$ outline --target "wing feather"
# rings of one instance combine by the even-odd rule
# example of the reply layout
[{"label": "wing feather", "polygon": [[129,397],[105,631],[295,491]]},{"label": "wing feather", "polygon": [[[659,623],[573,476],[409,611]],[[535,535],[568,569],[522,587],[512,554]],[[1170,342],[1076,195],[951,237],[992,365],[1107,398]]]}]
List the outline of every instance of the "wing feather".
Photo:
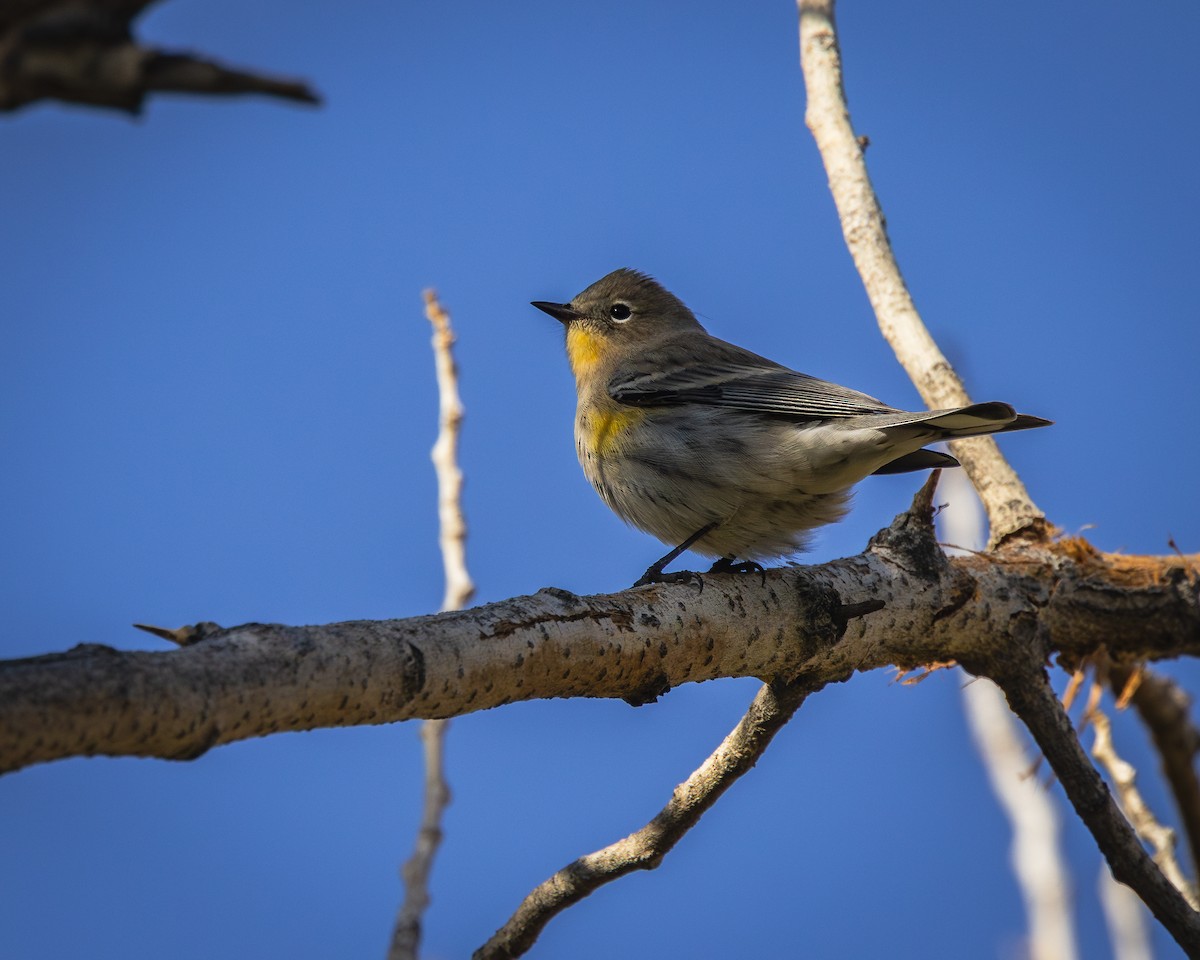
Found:
[{"label": "wing feather", "polygon": [[619,402],[635,406],[672,405],[694,403],[808,419],[822,420],[891,412],[895,409],[870,396],[775,364],[750,354],[754,362],[702,362],[670,369],[626,371],[609,381],[609,394]]}]

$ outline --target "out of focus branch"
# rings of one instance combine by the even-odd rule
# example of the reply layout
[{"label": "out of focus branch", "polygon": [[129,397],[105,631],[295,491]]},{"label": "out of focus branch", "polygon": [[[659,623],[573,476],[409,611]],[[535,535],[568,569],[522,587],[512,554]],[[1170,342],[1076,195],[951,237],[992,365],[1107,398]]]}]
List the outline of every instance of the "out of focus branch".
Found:
[{"label": "out of focus branch", "polygon": [[433,328],[433,346],[439,397],[439,434],[431,452],[438,482],[438,496],[440,543],[445,579],[445,590],[441,610],[449,611],[465,608],[474,596],[475,586],[468,572],[465,557],[466,525],[462,508],[463,477],[458,464],[458,440],[464,412],[458,389],[458,373],[453,354],[454,335],[448,314],[439,302],[435,291],[427,289],[424,293],[427,317]]},{"label": "out of focus branch", "polygon": [[205,57],[178,51],[164,51],[141,46],[133,35],[133,21],[156,0],[0,0],[0,112],[13,111],[40,100],[51,99],[139,114],[148,95],[160,92],[180,92],[211,95],[260,94],[311,104],[319,103],[319,97],[303,82],[266,76],[227,66]]},{"label": "out of focus branch", "polygon": [[1009,705],[1033,735],[1069,799],[1108,862],[1116,879],[1132,888],[1189,956],[1200,956],[1200,915],[1151,859],[1083,749],[1067,715],[1048,680],[1034,622],[1028,619],[1014,626],[1013,647],[982,662],[961,661],[971,672],[989,676],[1003,689]]},{"label": "out of focus branch", "polygon": [[[1074,960],[1077,954],[1071,906],[1072,883],[1062,850],[1060,817],[1055,803],[1037,780],[1029,776],[1030,762],[1017,721],[1005,704],[1002,692],[991,681],[981,678],[963,687],[962,698],[967,721],[993,790],[1012,827],[1010,860],[1025,906],[1029,924],[1028,949],[1030,960]],[[964,472],[950,469],[942,474],[937,499],[947,501],[937,518],[943,537],[958,546],[945,548],[950,555],[980,549],[987,539],[987,526],[980,502]]]},{"label": "out of focus branch", "polygon": [[1114,879],[1108,864],[1104,863],[1100,868],[1097,885],[1100,901],[1107,925],[1114,960],[1154,960],[1145,919],[1145,906],[1131,889]]},{"label": "out of focus branch", "polygon": [[[458,389],[458,374],[453,355],[454,336],[449,316],[440,303],[434,290],[424,291],[427,318],[434,329],[432,342],[439,397],[439,433],[431,453],[438,482],[440,543],[446,582],[442,611],[458,610],[469,604],[475,589],[467,568],[465,556],[466,525],[461,504],[462,478],[457,455],[459,435],[464,413]],[[433,718],[422,723],[421,734],[426,772],[423,812],[413,855],[402,870],[406,893],[396,919],[388,960],[416,960],[419,954],[423,914],[429,903],[429,878],[443,835],[441,820],[452,796],[444,774],[444,743],[450,720]]]},{"label": "out of focus branch", "polygon": [[[1147,666],[1143,666],[1130,700],[1149,732],[1161,761],[1163,771],[1175,801],[1189,851],[1194,875],[1200,870],[1200,785],[1195,766],[1197,754],[1200,750],[1200,733],[1191,717],[1191,697],[1171,679]],[[1119,695],[1129,686],[1134,671],[1127,666],[1113,665],[1110,669],[1110,678],[1114,695]]]},{"label": "out of focus branch", "polygon": [[1019,726],[1004,703],[1003,695],[991,681],[980,678],[963,690],[964,704],[974,739],[980,750],[993,789],[1012,826],[1013,838],[1010,857],[1029,919],[1029,955],[1032,960],[1071,960],[1078,955],[1071,918],[1071,886],[1061,854],[1059,819],[1053,803],[1037,778],[1028,776],[1030,763],[1020,737]]},{"label": "out of focus branch", "polygon": [[413,854],[401,869],[406,894],[397,914],[387,960],[414,960],[418,958],[423,926],[423,916],[430,903],[429,880],[436,855],[443,838],[442,818],[452,796],[444,774],[444,744],[450,720],[427,720],[422,722],[420,731],[425,769],[423,809]]},{"label": "out of focus branch", "polygon": [[[899,270],[887,233],[884,216],[866,169],[864,149],[851,124],[842,79],[842,68],[834,15],[834,0],[799,0],[801,61],[807,94],[806,121],[823,160],[847,245],[861,276],[881,330],[930,409],[964,406],[971,402],[963,384],[926,329]],[[950,445],[978,491],[990,520],[991,542],[995,544],[1022,530],[1039,537],[1047,530],[1044,517],[991,437],[955,441]]]},{"label": "out of focus branch", "polygon": [[582,857],[557,872],[529,893],[511,918],[474,955],[474,960],[508,960],[525,954],[552,918],[605,884],[634,871],[654,869],[683,836],[738,778],[752,769],[774,737],[816,687],[807,679],[784,684],[765,684],[756,695],[744,717],[708,759],[681,784],[676,787],[669,802],[648,824],[630,835],[598,851]]},{"label": "out of focus branch", "polygon": [[1088,712],[1087,718],[1094,731],[1095,737],[1091,753],[1107,770],[1120,798],[1121,806],[1137,834],[1153,848],[1153,859],[1166,878],[1180,893],[1194,911],[1200,908],[1195,892],[1182,873],[1175,856],[1175,831],[1159,823],[1136,787],[1136,770],[1117,754],[1112,738],[1111,726],[1106,714],[1097,707]]}]

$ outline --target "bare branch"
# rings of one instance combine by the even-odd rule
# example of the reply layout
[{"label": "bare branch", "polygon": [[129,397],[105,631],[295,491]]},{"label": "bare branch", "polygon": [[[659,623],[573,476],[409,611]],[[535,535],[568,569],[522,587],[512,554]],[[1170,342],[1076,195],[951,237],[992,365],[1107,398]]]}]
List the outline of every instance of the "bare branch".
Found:
[{"label": "bare branch", "polygon": [[[898,267],[886,231],[884,216],[866,170],[862,144],[853,131],[843,88],[841,60],[834,16],[834,0],[799,0],[801,61],[807,93],[806,122],[821,154],[848,248],[861,276],[881,330],[930,409],[961,406],[971,403],[967,390],[924,326]],[[1039,510],[991,437],[954,441],[951,446],[980,494],[989,518],[993,545],[1025,528],[1037,536],[1045,532],[1044,514]]]},{"label": "bare branch", "polygon": [[1080,744],[1065,710],[1051,687],[1043,667],[1045,651],[1041,647],[1038,629],[1032,618],[1025,618],[1021,624],[1015,624],[1010,649],[993,657],[988,663],[962,661],[972,673],[990,676],[1004,691],[1010,707],[1030,730],[1075,809],[1095,839],[1116,879],[1132,888],[1189,956],[1200,956],[1200,916],[1150,858]]},{"label": "bare branch", "polygon": [[444,743],[449,724],[449,720],[426,720],[421,725],[420,730],[425,768],[423,811],[413,854],[401,869],[405,888],[405,896],[397,915],[388,955],[389,960],[415,960],[419,955],[423,915],[430,903],[429,882],[434,860],[443,838],[441,823],[444,812],[451,800],[451,793],[444,772]]},{"label": "bare branch", "polygon": [[1032,960],[1070,960],[1078,955],[1071,919],[1071,885],[1061,854],[1059,816],[1047,792],[1036,778],[1028,776],[1030,765],[1015,719],[1004,704],[1002,693],[990,680],[980,679],[964,688],[963,699],[972,734],[982,757],[993,789],[1013,828],[1013,840],[1010,856],[1029,918],[1029,955]]},{"label": "bare branch", "polygon": [[[1200,750],[1200,732],[1191,719],[1192,698],[1170,678],[1143,666],[1140,671],[1138,684],[1131,697],[1134,706],[1150,734],[1161,760],[1164,774],[1175,801],[1191,857],[1193,871],[1200,871],[1200,785],[1195,766],[1196,755]],[[1114,692],[1128,688],[1133,670],[1128,667],[1113,664],[1110,674]]]},{"label": "bare branch", "polygon": [[441,552],[444,566],[445,586],[442,611],[460,610],[469,604],[475,592],[475,586],[468,572],[465,557],[466,525],[462,508],[463,477],[458,464],[458,439],[464,412],[458,389],[458,374],[453,352],[456,337],[452,330],[449,316],[440,303],[434,290],[430,289],[424,292],[426,315],[434,330],[432,339],[439,396],[439,433],[431,453],[438,481],[438,497]]},{"label": "bare branch", "polygon": [[[431,453],[438,482],[440,544],[446,583],[442,611],[459,610],[468,604],[476,591],[465,562],[466,527],[461,498],[463,480],[457,457],[459,435],[464,413],[458,389],[458,374],[453,355],[454,336],[449,316],[440,303],[433,289],[424,291],[427,318],[434,329],[432,342],[439,399],[439,432]],[[426,770],[423,811],[414,853],[402,870],[406,893],[396,919],[388,960],[417,960],[422,932],[422,917],[430,902],[428,886],[435,857],[442,838],[441,820],[452,796],[444,774],[444,747],[449,721],[444,719],[424,720],[420,731]]]},{"label": "bare branch", "polygon": [[147,95],[156,92],[182,92],[215,95],[256,93],[311,104],[319,103],[319,97],[303,82],[260,75],[186,52],[164,51],[140,46],[133,35],[133,22],[154,0],[19,0],[0,9],[0,112],[12,111],[46,98],[140,113]]},{"label": "bare branch", "polygon": [[[650,699],[673,686],[731,675],[787,680],[802,673],[830,682],[885,665],[911,668],[936,661],[982,659],[1009,649],[1017,621],[1032,620],[1047,647],[1072,663],[1105,645],[1116,659],[1152,659],[1200,652],[1200,600],[1185,574],[1186,557],[1143,558],[1098,554],[1083,542],[1014,543],[994,556],[945,559],[933,537],[927,496],[918,515],[903,514],[860,555],[822,565],[771,570],[765,576],[708,575],[702,594],[690,585],[660,585],[589,598],[554,589],[462,611],[390,621],[357,621],[306,628],[252,623],[227,629],[199,623],[188,646],[159,652],[123,651],[87,644],[66,653],[0,662],[0,771],[75,755],[130,755],[189,759],[218,744],[284,731],[455,716],[519,700],[578,696]],[[845,610],[865,600],[884,609],[845,624]]]},{"label": "bare branch", "polygon": [[[989,680],[981,679],[963,686],[962,697],[967,721],[993,790],[1012,827],[1010,861],[1024,902],[1029,925],[1028,950],[1031,960],[1073,960],[1077,953],[1071,907],[1071,881],[1062,851],[1060,823],[1057,807],[1039,781],[1027,775],[1031,765],[1018,723],[1004,703],[1002,692]],[[965,547],[946,550],[951,556],[965,548],[974,552],[986,542],[986,522],[980,502],[968,478],[961,471],[948,470],[941,477],[937,497],[948,501],[937,517],[944,536]]]},{"label": "bare branch", "polygon": [[1139,837],[1150,844],[1154,850],[1153,859],[1167,879],[1181,893],[1193,910],[1200,909],[1195,892],[1184,877],[1175,856],[1175,831],[1159,823],[1149,808],[1136,785],[1136,770],[1118,755],[1112,740],[1111,725],[1106,714],[1097,707],[1089,712],[1089,719],[1095,735],[1092,754],[1106,769],[1117,791],[1122,808]]},{"label": "bare branch", "polygon": [[736,780],[753,768],[775,735],[820,684],[804,679],[785,684],[763,684],[744,716],[711,756],[675,790],[669,802],[650,822],[636,832],[600,850],[577,859],[540,884],[525,899],[510,919],[474,955],[474,960],[508,960],[525,954],[552,918],[603,885],[636,870],[655,869],[670,850]]},{"label": "bare branch", "polygon": [[1107,863],[1101,865],[1098,880],[1098,893],[1108,929],[1114,960],[1154,960],[1145,919],[1145,906],[1132,890],[1114,879]]}]

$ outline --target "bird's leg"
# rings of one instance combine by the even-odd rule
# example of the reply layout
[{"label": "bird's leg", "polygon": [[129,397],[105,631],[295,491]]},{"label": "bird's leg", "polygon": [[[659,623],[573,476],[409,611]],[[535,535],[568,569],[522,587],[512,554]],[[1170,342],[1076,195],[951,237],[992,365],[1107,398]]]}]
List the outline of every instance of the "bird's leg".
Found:
[{"label": "bird's leg", "polygon": [[754,572],[760,574],[764,587],[766,582],[765,569],[761,564],[751,560],[737,561],[734,556],[728,555],[718,559],[709,570],[708,573],[733,573],[737,574]]},{"label": "bird's leg", "polygon": [[703,581],[698,574],[688,571],[667,574],[663,572],[665,566],[672,562],[699,540],[718,526],[721,521],[711,521],[688,537],[683,542],[647,568],[644,574],[633,586],[637,587],[649,584],[662,583],[698,582],[701,590],[703,589]]}]

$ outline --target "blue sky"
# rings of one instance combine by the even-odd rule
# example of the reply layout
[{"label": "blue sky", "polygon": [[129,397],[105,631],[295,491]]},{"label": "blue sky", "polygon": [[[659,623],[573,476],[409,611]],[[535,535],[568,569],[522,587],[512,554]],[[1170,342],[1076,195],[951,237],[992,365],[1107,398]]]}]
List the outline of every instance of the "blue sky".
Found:
[{"label": "blue sky", "polygon": [[[692,306],[716,335],[905,407],[920,402],[879,335],[842,240],[820,162],[805,128],[793,4],[641,3],[298,4],[171,0],[146,18],[147,39],[311,79],[327,100],[319,110],[260,100],[157,99],[140,120],[57,105],[33,108],[0,124],[4,285],[0,396],[3,656],[34,655],[84,642],[159,649],[129,623],[321,622],[416,615],[437,608],[442,589],[431,466],[437,402],[420,290],[438,288],[460,334],[469,561],[484,602],[555,585],[586,594],[626,587],[663,548],[610,515],[582,478],[570,441],[574,398],[558,327],[527,301],[564,300],[618,265],[648,270]],[[1198,314],[1195,301],[1200,7],[1178,0],[1134,15],[1128,4],[1068,2],[1017,11],[1009,4],[843,2],[840,15],[849,97],[902,266],[924,317],[978,399],[1004,399],[1058,424],[1003,445],[1050,519],[1104,549],[1148,553],[1200,549],[1195,501]],[[44,765],[0,780],[0,956],[13,957],[383,956],[418,813],[419,751],[415,725],[286,735],[222,748],[193,763],[98,759]],[[872,674],[814,696],[762,760],[655,872],[620,880],[550,925],[531,957],[750,956],[1016,957],[1024,926],[1001,821],[960,716],[960,675],[946,672],[910,688]],[[642,825],[738,719],[757,684],[728,680],[678,689],[650,708],[587,700],[518,705],[454,721],[447,754],[455,798],[434,880],[427,955],[461,958],[490,935],[529,888],[561,865]],[[903,475],[864,483],[849,519],[818,537],[811,562],[854,553],[910,499],[919,479]],[[1067,816],[1083,955],[1108,956],[1094,888],[1099,862],[1090,838]],[[1143,763],[1148,795],[1165,812],[1136,722],[1123,719],[1117,745]],[[1195,687],[1195,665],[1172,668]],[[1160,958],[1178,953],[1156,932]]]}]

